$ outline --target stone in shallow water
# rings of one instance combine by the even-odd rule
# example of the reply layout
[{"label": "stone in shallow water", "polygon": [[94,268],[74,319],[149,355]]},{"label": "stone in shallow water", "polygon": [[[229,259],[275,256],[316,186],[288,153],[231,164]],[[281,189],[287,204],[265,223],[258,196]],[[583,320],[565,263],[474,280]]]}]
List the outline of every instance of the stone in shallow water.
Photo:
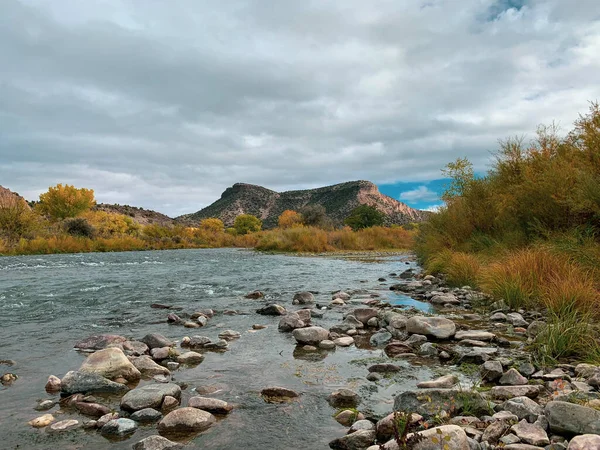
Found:
[{"label": "stone in shallow water", "polygon": [[188,402],[188,406],[203,410],[209,412],[213,414],[217,414],[224,415],[229,413],[234,408],[223,400],[198,396],[195,396],[190,398]]},{"label": "stone in shallow water", "polygon": [[216,421],[215,417],[208,412],[190,407],[185,407],[173,411],[166,415],[158,424],[158,430],[161,435],[166,436],[182,436],[194,434],[204,431],[211,427]]},{"label": "stone in shallow water", "polygon": [[315,302],[315,298],[313,294],[312,293],[307,291],[302,291],[304,292],[299,292],[294,295],[292,302],[293,306],[294,305],[302,304],[300,305],[308,304],[312,304]]},{"label": "stone in shallow water", "polygon": [[343,410],[335,416],[335,420],[342,425],[350,427],[355,421],[362,420],[365,418],[363,414],[359,412],[352,410]]},{"label": "stone in shallow water", "polygon": [[174,345],[174,342],[168,339],[164,336],[160,334],[156,333],[152,333],[145,336],[140,341],[144,343],[151,349],[165,347],[169,347]]},{"label": "stone in shallow water", "polygon": [[295,330],[293,329],[302,328],[306,325],[304,321],[300,319],[299,314],[292,312],[287,314],[281,318],[278,327],[279,331],[285,332],[289,332]]},{"label": "stone in shallow water", "polygon": [[375,440],[376,434],[374,430],[358,430],[330,442],[329,445],[331,449],[344,450],[355,450],[364,449],[371,445]]},{"label": "stone in shallow water", "polygon": [[334,340],[334,343],[338,346],[343,347],[347,347],[353,344],[354,343],[354,339],[353,338],[348,336],[349,337],[341,337]]},{"label": "stone in shallow water", "polygon": [[321,327],[313,326],[314,327],[309,327],[297,329],[293,330],[293,335],[296,340],[299,344],[317,344],[322,341],[328,339],[329,335],[329,331]]},{"label": "stone in shallow water", "polygon": [[417,384],[417,388],[437,389],[442,388],[448,388],[452,387],[458,383],[458,377],[455,375],[449,374],[430,381],[421,382]]},{"label": "stone in shallow water", "polygon": [[131,419],[141,423],[154,423],[159,421],[163,417],[162,413],[152,408],[147,408],[134,412],[130,417]]},{"label": "stone in shallow water", "polygon": [[183,448],[183,445],[178,443],[173,442],[161,436],[150,436],[140,441],[133,445],[133,450],[178,450]]},{"label": "stone in shallow water", "polygon": [[191,365],[195,365],[200,363],[204,360],[204,356],[201,354],[196,352],[190,351],[191,352],[186,352],[181,355],[177,357],[177,362],[181,364]]},{"label": "stone in shallow water", "polygon": [[412,316],[406,323],[406,332],[413,334],[417,334],[433,336],[440,339],[446,339],[454,335],[456,330],[456,326],[451,320],[441,317]]},{"label": "stone in shallow water", "polygon": [[179,399],[181,395],[181,389],[178,385],[170,383],[166,384],[153,384],[140,387],[130,391],[121,399],[121,408],[128,411],[135,411],[147,408],[160,408],[166,395]]},{"label": "stone in shallow water", "polygon": [[129,388],[123,384],[117,383],[109,380],[100,375],[93,373],[85,373],[73,371],[68,371],[61,381],[61,392],[68,395],[79,393],[112,393],[117,394],[125,392],[129,390]]},{"label": "stone in shallow water", "polygon": [[42,428],[47,426],[54,422],[55,420],[54,416],[50,414],[45,414],[32,420],[28,422],[28,424],[35,428]]},{"label": "stone in shallow water", "polygon": [[82,340],[77,342],[73,347],[79,350],[92,350],[92,351],[104,349],[111,345],[121,344],[128,340],[124,337],[119,335],[105,334],[100,335],[96,335],[90,336]]},{"label": "stone in shallow water", "polygon": [[286,314],[286,310],[283,306],[276,304],[271,304],[259,309],[255,312],[262,315],[271,315],[273,316],[284,315]]},{"label": "stone in shallow water", "polygon": [[65,420],[54,423],[49,427],[48,431],[57,433],[69,431],[74,429],[79,428],[80,424],[78,420],[70,419],[69,420]]},{"label": "stone in shallow water", "polygon": [[288,401],[294,398],[299,397],[300,394],[290,389],[282,387],[273,386],[265,388],[261,391],[261,395],[267,403],[279,403]]},{"label": "stone in shallow water", "polygon": [[331,406],[337,408],[356,407],[360,401],[360,397],[354,391],[347,389],[340,389],[335,391],[328,397],[328,401]]},{"label": "stone in shallow water", "polygon": [[107,424],[102,427],[100,431],[103,436],[108,437],[120,437],[127,436],[134,433],[137,430],[138,426],[136,422],[130,419],[124,418],[120,418],[118,419],[109,421]]},{"label": "stone in shallow water", "polygon": [[143,355],[132,360],[133,365],[140,371],[143,376],[150,377],[157,375],[170,375],[170,371],[165,367],[158,364],[148,355]]}]

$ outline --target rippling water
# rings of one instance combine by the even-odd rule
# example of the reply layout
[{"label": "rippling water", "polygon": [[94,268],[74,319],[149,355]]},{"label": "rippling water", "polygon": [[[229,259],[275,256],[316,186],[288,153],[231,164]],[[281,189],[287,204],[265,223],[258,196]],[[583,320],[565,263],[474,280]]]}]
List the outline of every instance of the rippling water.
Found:
[{"label": "rippling water", "polygon": [[[141,427],[130,440],[111,444],[95,432],[79,430],[60,435],[49,435],[45,431],[31,429],[26,422],[42,414],[33,409],[39,399],[50,398],[44,391],[45,382],[50,373],[61,377],[68,371],[77,369],[84,357],[72,349],[76,341],[91,334],[112,333],[138,339],[151,332],[159,332],[173,339],[180,339],[187,334],[199,334],[215,338],[222,329],[232,329],[243,333],[226,354],[207,353],[204,362],[195,368],[175,371],[175,380],[189,384],[183,399],[195,395],[193,389],[198,386],[215,385],[222,389],[217,397],[237,405],[233,413],[193,441],[198,447],[210,449],[325,449],[330,440],[344,434],[345,429],[334,421],[325,397],[336,388],[349,386],[369,394],[370,408],[383,412],[391,410],[392,394],[415,384],[420,371],[408,367],[401,380],[389,383],[373,393],[364,379],[367,369],[348,362],[357,359],[380,356],[382,351],[355,347],[335,350],[315,361],[297,352],[291,335],[277,332],[277,319],[253,313],[264,301],[243,299],[244,294],[255,289],[263,290],[269,299],[290,308],[293,293],[303,290],[318,291],[317,302],[328,304],[333,290],[363,290],[389,296],[388,284],[376,281],[379,277],[404,270],[408,263],[404,257],[375,258],[370,261],[329,258],[303,258],[227,249],[96,254],[56,255],[0,258],[0,309],[2,320],[0,331],[0,358],[17,361],[14,367],[0,366],[0,372],[13,372],[21,376],[11,387],[0,387],[0,448],[43,449],[84,449],[127,448],[144,437],[156,433],[155,427]],[[193,331],[164,323],[167,311],[149,308],[153,302],[177,306],[190,313],[199,308],[212,308],[218,312],[233,309],[246,313],[235,316],[217,314],[206,327]],[[301,400],[288,405],[265,404],[257,393],[270,384],[283,385],[303,392]],[[341,312],[328,311],[323,319],[312,320],[317,325],[328,326],[341,319]],[[267,324],[268,329],[249,332],[253,323]],[[60,420],[72,417],[70,413],[55,415]]]}]

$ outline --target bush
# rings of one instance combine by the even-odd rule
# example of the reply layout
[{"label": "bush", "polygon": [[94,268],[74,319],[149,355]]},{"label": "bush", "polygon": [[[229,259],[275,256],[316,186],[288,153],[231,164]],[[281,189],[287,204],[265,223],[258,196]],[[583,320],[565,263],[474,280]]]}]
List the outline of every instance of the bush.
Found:
[{"label": "bush", "polygon": [[40,195],[40,201],[37,207],[42,214],[46,214],[53,219],[58,220],[75,217],[89,210],[95,204],[94,191],[90,189],[81,188],[79,189],[69,185],[58,184],[57,186],[49,188],[48,192]]},{"label": "bush", "polygon": [[244,235],[250,233],[260,231],[262,225],[262,221],[258,218],[252,215],[248,214],[243,214],[236,217],[235,219],[233,228],[235,229],[236,233],[240,235]]},{"label": "bush", "polygon": [[344,223],[349,226],[354,230],[358,230],[375,226],[380,226],[384,224],[385,215],[374,207],[367,205],[361,205],[356,207],[345,220]]},{"label": "bush", "polygon": [[199,225],[199,228],[203,230],[215,233],[219,233],[224,231],[224,225],[223,221],[217,218],[208,218],[202,220]]},{"label": "bush", "polygon": [[300,213],[302,217],[302,222],[305,226],[323,228],[328,228],[331,226],[331,222],[327,216],[325,208],[321,205],[307,205],[300,209]]},{"label": "bush", "polygon": [[295,211],[291,210],[286,210],[278,217],[278,226],[281,228],[290,228],[298,226],[301,226],[303,222],[303,218],[301,214]]},{"label": "bush", "polygon": [[90,238],[94,238],[95,230],[89,223],[86,219],[82,218],[66,219],[63,224],[65,230],[69,235]]}]

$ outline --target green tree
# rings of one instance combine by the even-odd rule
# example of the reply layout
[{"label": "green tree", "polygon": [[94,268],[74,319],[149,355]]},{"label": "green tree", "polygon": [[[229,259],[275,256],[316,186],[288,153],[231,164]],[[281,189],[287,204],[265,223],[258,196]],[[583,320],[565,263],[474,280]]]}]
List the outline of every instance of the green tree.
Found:
[{"label": "green tree", "polygon": [[49,216],[53,219],[58,220],[75,217],[89,210],[95,204],[94,191],[90,189],[82,188],[76,188],[71,185],[66,185],[58,184],[57,186],[49,188],[48,192],[40,195],[40,201],[37,207],[40,212]]},{"label": "green tree", "polygon": [[380,226],[384,224],[385,215],[373,206],[365,205],[361,205],[356,207],[345,220],[344,223],[349,226],[354,230],[358,230],[375,226]]},{"label": "green tree", "polygon": [[237,234],[242,235],[248,234],[248,233],[260,231],[262,226],[262,221],[258,218],[252,215],[248,214],[244,214],[237,216],[234,222],[234,228]]},{"label": "green tree", "polygon": [[447,202],[457,197],[461,197],[466,191],[469,186],[474,179],[474,173],[472,163],[466,158],[459,158],[455,161],[447,164],[445,168],[441,171],[446,177],[451,179],[450,183],[446,190],[442,195],[442,199]]}]

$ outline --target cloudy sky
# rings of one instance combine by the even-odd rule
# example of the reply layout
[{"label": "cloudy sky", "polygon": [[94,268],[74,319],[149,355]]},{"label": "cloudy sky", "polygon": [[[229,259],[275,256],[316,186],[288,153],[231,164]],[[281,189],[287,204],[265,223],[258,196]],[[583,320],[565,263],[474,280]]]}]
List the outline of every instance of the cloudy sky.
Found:
[{"label": "cloudy sky", "polygon": [[173,216],[198,210],[218,198],[224,189],[237,181],[258,184],[277,190],[315,187],[356,179],[372,180],[387,194],[424,209],[439,204],[441,168],[447,162],[466,155],[480,172],[485,170],[499,138],[524,134],[532,138],[536,125],[557,120],[566,132],[591,100],[600,99],[600,11],[597,0],[274,0],[0,0],[0,184],[34,200],[52,184],[67,183],[95,189],[97,201],[144,206]]}]

